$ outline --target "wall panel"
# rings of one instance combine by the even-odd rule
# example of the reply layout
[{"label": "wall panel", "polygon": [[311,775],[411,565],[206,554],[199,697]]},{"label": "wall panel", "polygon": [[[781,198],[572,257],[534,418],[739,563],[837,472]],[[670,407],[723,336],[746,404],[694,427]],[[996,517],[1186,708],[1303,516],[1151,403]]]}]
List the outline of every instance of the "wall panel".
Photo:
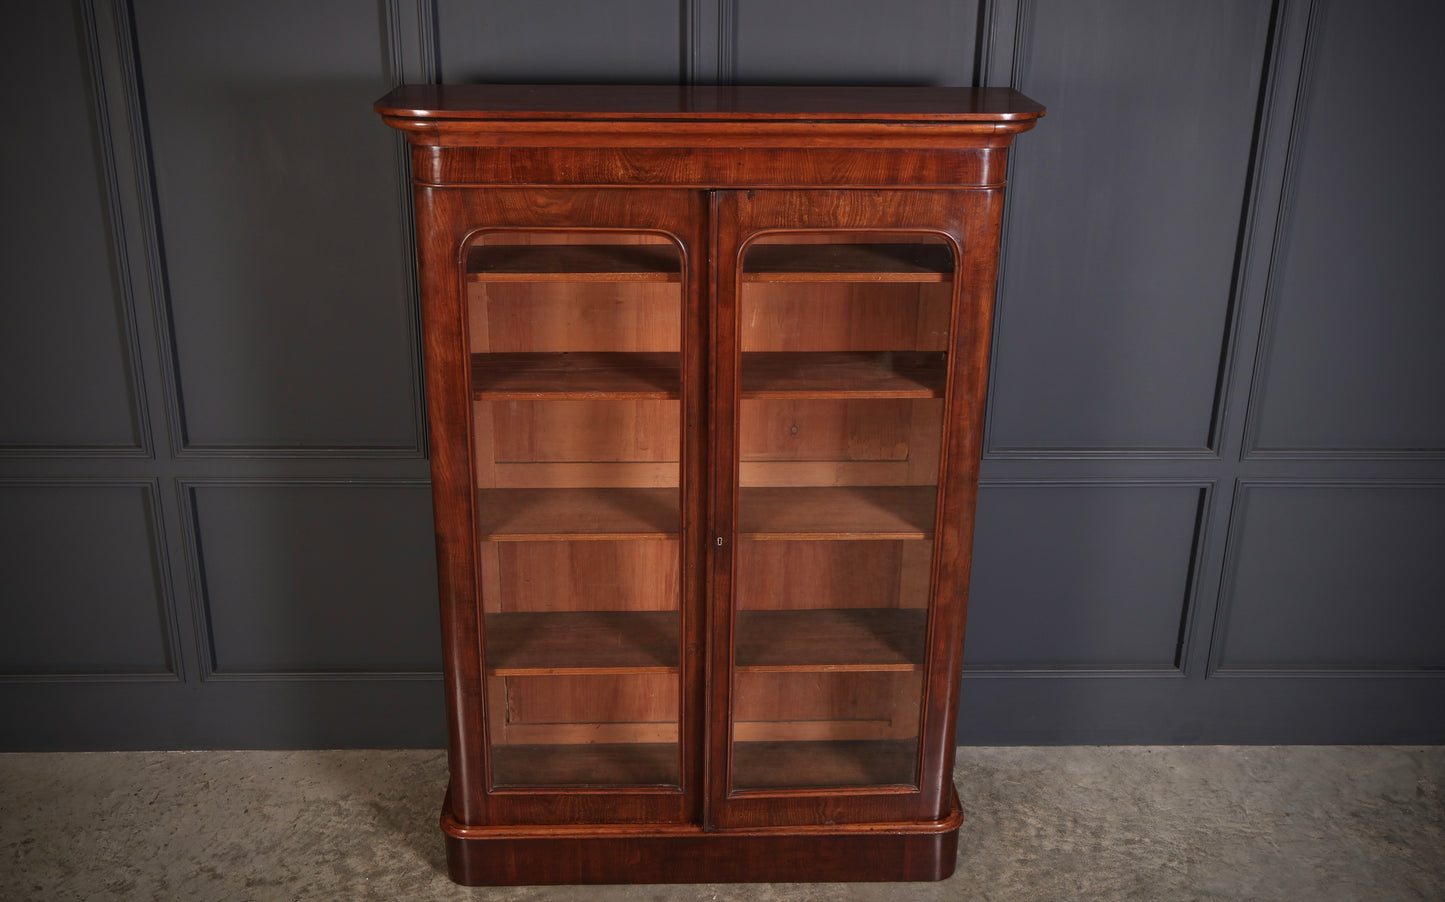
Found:
[{"label": "wall panel", "polygon": [[[1445,331],[1445,307],[1440,301],[1445,275],[1439,212],[1445,207],[1445,180],[1440,177],[1440,149],[1445,140],[1444,106],[1431,88],[1445,83],[1445,59],[1438,51],[1438,37],[1445,28],[1445,7],[1433,2],[1405,2],[1380,6],[1336,2],[1322,6],[1316,17],[1304,96],[1292,143],[1284,233],[1277,244],[1262,369],[1258,376],[1250,448],[1261,453],[1445,454],[1445,356],[1438,350]],[[1362,128],[1362,114],[1384,128]]]},{"label": "wall panel", "polygon": [[211,671],[220,676],[240,675],[434,673],[440,670],[440,637],[437,620],[435,558],[430,531],[430,495],[425,485],[274,483],[193,484],[188,491],[192,504],[198,575],[204,595],[205,633]]},{"label": "wall panel", "polygon": [[910,4],[905,15],[895,5],[864,0],[735,0],[735,80],[741,84],[808,83],[940,85],[968,86],[972,79],[978,17],[978,3],[949,0],[922,0]]},{"label": "wall panel", "polygon": [[0,482],[0,613],[0,677],[92,677],[96,678],[163,677],[175,671],[171,624],[165,591],[164,541],[158,533],[154,489],[150,483],[115,484],[86,481],[48,482]]},{"label": "wall panel", "polygon": [[684,3],[677,0],[613,0],[604,4],[585,0],[504,0],[487,3],[439,0],[437,10],[442,81],[456,83],[495,81],[520,83],[551,82],[674,83],[686,77],[688,37],[684,30]]},{"label": "wall panel", "polygon": [[46,448],[108,453],[143,450],[138,408],[139,392],[134,382],[129,322],[132,315],[124,295],[108,180],[109,136],[100,126],[95,89],[95,50],[84,11],[70,3],[23,4],[7,10],[5,29],[0,29],[0,71],[6,84],[18,86],[6,108],[9,120],[24,125],[0,144],[0,209],[3,213],[0,265],[5,273],[5,325],[0,330],[0,385],[5,387],[0,407],[0,451],[43,453]]},{"label": "wall panel", "polygon": [[136,0],[135,27],[152,150],[186,447],[307,451],[329,448],[416,453],[418,438],[413,334],[397,152],[393,137],[381,130],[369,104],[392,86],[387,39],[378,6],[333,0],[295,4],[275,0],[197,4],[178,0]]},{"label": "wall panel", "polygon": [[990,453],[1130,450],[1201,451],[1208,447],[1230,304],[1231,285],[1270,15],[1269,5],[1249,0],[1201,3],[1185,0],[1139,4],[1099,0],[1026,3],[1030,15],[1019,24],[1016,84],[1050,109],[1041,126],[1022,141],[1014,161],[991,411]]},{"label": "wall panel", "polygon": [[996,670],[1174,670],[1192,579],[1191,562],[1203,491],[1199,486],[1099,484],[989,484],[980,489],[965,664],[969,672]]},{"label": "wall panel", "polygon": [[1231,544],[1232,560],[1223,602],[1218,670],[1278,671],[1445,670],[1445,604],[1441,604],[1445,568],[1445,484],[1383,485],[1266,484],[1242,486]]}]

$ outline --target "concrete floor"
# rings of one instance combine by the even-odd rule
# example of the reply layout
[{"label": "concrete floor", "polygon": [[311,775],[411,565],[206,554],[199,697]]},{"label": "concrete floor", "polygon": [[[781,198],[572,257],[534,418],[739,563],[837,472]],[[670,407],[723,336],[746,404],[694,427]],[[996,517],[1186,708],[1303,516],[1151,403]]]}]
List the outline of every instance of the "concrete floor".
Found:
[{"label": "concrete floor", "polygon": [[943,900],[1445,900],[1445,748],[1372,747],[960,748],[957,781],[966,812],[957,874],[939,884],[783,884],[623,887],[461,888],[447,880],[436,816],[445,780],[444,755],[430,751],[0,754],[0,899],[391,900]]}]

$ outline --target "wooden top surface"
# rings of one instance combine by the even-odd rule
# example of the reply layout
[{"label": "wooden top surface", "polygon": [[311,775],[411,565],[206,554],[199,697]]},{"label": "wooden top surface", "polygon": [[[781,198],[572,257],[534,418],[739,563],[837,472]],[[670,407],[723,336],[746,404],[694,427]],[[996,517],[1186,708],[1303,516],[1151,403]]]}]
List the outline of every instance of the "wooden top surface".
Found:
[{"label": "wooden top surface", "polygon": [[1009,88],[704,86],[628,85],[403,85],[376,102],[375,109],[381,115],[428,120],[528,120],[673,121],[744,120],[786,122],[1004,122],[1033,120],[1045,114],[1043,106]]}]

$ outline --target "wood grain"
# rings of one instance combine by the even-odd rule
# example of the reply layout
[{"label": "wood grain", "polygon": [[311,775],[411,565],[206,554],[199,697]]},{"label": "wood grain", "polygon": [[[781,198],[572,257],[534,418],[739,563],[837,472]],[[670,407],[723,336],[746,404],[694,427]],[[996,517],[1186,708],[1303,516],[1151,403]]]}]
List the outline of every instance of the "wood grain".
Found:
[{"label": "wood grain", "polygon": [[593,399],[579,400],[553,397],[546,400],[521,400],[482,402],[492,413],[494,464],[528,465],[553,463],[646,462],[674,462],[669,483],[678,483],[677,464],[680,454],[679,404],[675,400]]},{"label": "wood grain", "polygon": [[918,735],[922,676],[920,671],[738,671],[735,676],[732,734],[739,741],[774,739],[810,739],[814,740],[903,738]]},{"label": "wood grain", "polygon": [[832,672],[859,671],[916,671],[922,666],[927,612],[915,609],[853,609],[794,611],[740,611],[737,616],[734,663],[739,671],[809,671]]},{"label": "wood grain", "polygon": [[538,744],[518,744],[498,747],[494,752],[493,764],[494,782],[500,786],[570,785],[582,787],[643,785],[678,786],[680,779],[680,753],[676,743],[598,743],[560,745]]},{"label": "wood grain", "polygon": [[945,246],[937,244],[853,244],[812,243],[808,244],[756,244],[745,253],[742,278],[746,282],[941,282],[950,280],[954,268],[952,255]]},{"label": "wood grain", "polygon": [[513,613],[488,614],[484,620],[487,673],[498,675],[590,674],[605,671],[615,673],[676,673],[679,661],[680,631],[676,612],[584,611],[580,612]]},{"label": "wood grain", "polygon": [[739,535],[753,540],[784,539],[927,539],[933,535],[936,489],[926,486],[837,486],[833,487],[754,487],[741,489],[739,505]]},{"label": "wood grain", "polygon": [[915,484],[921,480],[909,479],[909,465],[907,459],[854,461],[844,460],[761,460],[751,459],[739,462],[739,484],[744,487],[766,486],[795,487],[813,486],[902,485]]},{"label": "wood grain", "polygon": [[498,353],[472,354],[472,385],[475,398],[480,400],[637,399],[678,399],[680,387],[679,354],[610,352]]},{"label": "wood grain", "polygon": [[755,352],[742,354],[741,393],[744,399],[775,397],[796,398],[941,398],[947,363],[946,354],[933,352],[890,351],[886,352],[811,352],[807,353]]},{"label": "wood grain", "polygon": [[471,281],[556,281],[565,282],[588,281],[677,282],[682,278],[680,260],[675,247],[659,245],[613,244],[507,245],[479,244],[469,248],[466,259],[467,278]]},{"label": "wood grain", "polygon": [[737,742],[733,748],[734,790],[754,790],[899,785],[916,784],[917,740],[844,740],[821,742]]},{"label": "wood grain", "polygon": [[926,120],[996,122],[1030,121],[1043,115],[1044,107],[1017,92],[1004,88],[649,85],[431,85],[402,85],[374,103],[375,111],[385,116],[438,120],[497,119],[530,119],[601,120],[603,129],[614,128],[621,112],[630,120],[723,120],[735,123],[750,120],[788,119],[827,122],[895,120],[908,121]]},{"label": "wood grain", "polygon": [[905,551],[917,546],[927,555],[931,543],[907,541],[755,541],[743,539],[736,543],[737,567],[734,602],[739,615],[749,611],[916,607],[926,602],[926,595],[913,588],[906,595],[903,588]]},{"label": "wood grain", "polygon": [[[528,725],[541,728],[531,731],[531,736],[553,735],[556,743],[620,741],[612,737],[630,735],[635,725],[652,725],[651,734],[676,740],[679,709],[679,679],[676,673],[590,673],[586,674],[524,675],[487,678],[505,686],[505,698],[497,699],[498,711],[509,728]],[[502,742],[535,741],[513,735],[498,737]],[[609,733],[607,727],[620,728]]]},{"label": "wood grain", "polygon": [[472,352],[679,352],[682,336],[680,293],[677,284],[633,282],[564,283],[543,281],[472,283],[468,284],[469,316]]},{"label": "wood grain", "polygon": [[492,466],[494,481],[491,487],[506,488],[575,488],[596,487],[600,488],[655,487],[677,486],[679,479],[679,463],[675,460],[660,462],[608,461],[597,462],[584,461],[497,463]]},{"label": "wood grain", "polygon": [[830,823],[825,826],[718,830],[695,824],[674,825],[650,823],[514,825],[469,825],[456,820],[449,791],[442,818],[450,876],[462,885],[673,883],[796,882],[803,878],[833,882],[890,881],[939,881],[953,873],[956,864],[958,831],[963,818],[955,799],[944,817],[925,821],[889,821],[866,824]]},{"label": "wood grain", "polygon": [[483,489],[477,491],[477,529],[479,537],[494,541],[555,539],[641,539],[677,536],[680,526],[678,489],[642,489],[556,488],[552,489]]},{"label": "wood grain", "polygon": [[739,423],[740,458],[745,462],[768,461],[796,461],[801,466],[829,461],[906,461],[910,455],[909,441],[912,416],[911,401],[887,400],[857,400],[770,398],[745,400],[740,404]]},{"label": "wood grain", "polygon": [[496,587],[485,597],[487,613],[534,613],[580,611],[675,611],[680,609],[682,550],[677,539],[658,540],[481,542],[483,554],[490,549],[496,559]]},{"label": "wood grain", "polygon": [[935,347],[920,347],[918,342],[921,289],[928,286],[910,283],[801,282],[793,283],[751,282],[740,285],[739,326],[742,352],[786,351],[795,352],[942,350]]},{"label": "wood grain", "polygon": [[[697,186],[758,188],[767,186],[795,188],[801,185],[848,187],[895,185],[909,187],[1003,187],[1007,172],[1007,152],[985,139],[966,149],[933,140],[925,152],[892,148],[872,134],[846,139],[852,146],[830,146],[838,139],[821,139],[816,132],[800,135],[795,129],[791,133],[750,135],[730,147],[665,146],[666,136],[649,133],[619,139],[610,146],[576,148],[558,146],[566,137],[553,133],[519,134],[505,146],[469,146],[413,145],[411,156],[413,179],[419,184],[473,185],[606,186],[624,179],[630,184],[657,187]],[[867,154],[858,153],[859,143],[872,146]]]}]

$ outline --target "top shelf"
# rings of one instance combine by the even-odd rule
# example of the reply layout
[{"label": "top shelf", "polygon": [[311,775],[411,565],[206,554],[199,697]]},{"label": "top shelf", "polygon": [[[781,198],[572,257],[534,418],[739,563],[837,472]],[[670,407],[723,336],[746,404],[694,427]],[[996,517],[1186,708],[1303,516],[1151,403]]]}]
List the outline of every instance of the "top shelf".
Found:
[{"label": "top shelf", "polygon": [[940,244],[766,244],[752,247],[746,253],[742,278],[746,282],[946,282],[953,277],[953,257],[948,248]]},{"label": "top shelf", "polygon": [[673,245],[474,245],[467,252],[467,280],[480,282],[593,281],[661,282],[679,282],[681,278],[680,254]]}]

